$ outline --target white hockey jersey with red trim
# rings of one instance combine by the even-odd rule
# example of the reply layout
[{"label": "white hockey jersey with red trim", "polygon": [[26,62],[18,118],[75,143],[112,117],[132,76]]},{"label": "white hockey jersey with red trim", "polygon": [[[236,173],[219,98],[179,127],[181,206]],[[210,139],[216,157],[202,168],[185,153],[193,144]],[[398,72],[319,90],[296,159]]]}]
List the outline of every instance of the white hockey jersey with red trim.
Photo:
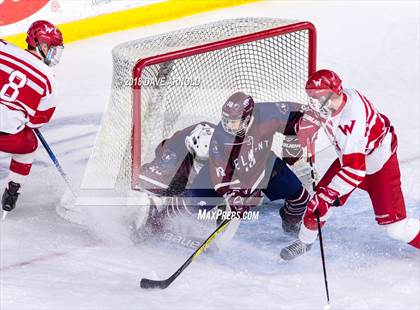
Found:
[{"label": "white hockey jersey with red trim", "polygon": [[[49,122],[56,108],[56,99],[53,74],[50,68],[34,55],[5,41],[0,40],[0,106],[4,118],[8,116],[7,111],[12,111],[9,115],[15,115],[17,110],[23,113],[22,117],[26,126],[33,128],[37,128]],[[3,130],[13,134],[13,129],[19,132],[18,128],[10,128],[10,121],[7,123],[10,130]],[[17,122],[16,126],[20,125]],[[17,120],[18,118],[12,117]]]},{"label": "white hockey jersey with red trim", "polygon": [[335,115],[323,122],[324,129],[328,137],[335,147],[339,159],[341,164],[341,168],[334,177],[328,187],[336,191],[342,196],[349,193],[362,182],[366,174],[372,174],[380,170],[393,153],[396,151],[396,145],[392,148],[391,144],[393,140],[393,130],[387,117],[379,113],[368,99],[359,92],[352,89],[345,89],[344,92],[346,102],[341,111],[337,111]]}]

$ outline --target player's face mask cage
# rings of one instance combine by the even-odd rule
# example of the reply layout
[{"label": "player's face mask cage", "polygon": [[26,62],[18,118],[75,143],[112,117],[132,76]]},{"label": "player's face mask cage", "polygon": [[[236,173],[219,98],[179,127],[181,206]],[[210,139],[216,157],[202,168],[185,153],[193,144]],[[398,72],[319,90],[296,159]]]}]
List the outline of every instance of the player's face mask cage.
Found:
[{"label": "player's face mask cage", "polygon": [[49,66],[54,66],[58,64],[60,62],[62,54],[64,47],[62,46],[51,46],[48,51],[44,59],[44,62]]},{"label": "player's face mask cage", "polygon": [[328,94],[320,95],[313,94],[315,95],[311,97],[309,97],[309,107],[316,112],[327,118],[331,115],[331,109],[329,108],[331,104],[331,99],[333,95],[333,92],[329,92]]},{"label": "player's face mask cage", "polygon": [[246,132],[250,122],[250,118],[252,118],[248,115],[245,119],[230,119],[226,117],[222,114],[222,125],[225,131],[230,134],[236,136],[240,136],[240,137],[244,136]]},{"label": "player's face mask cage", "polygon": [[36,39],[35,39],[37,50],[44,60],[44,63],[48,65],[49,66],[54,66],[58,64],[60,62],[62,54],[64,47],[63,45],[54,45],[50,44],[50,45],[46,42],[40,42]]}]

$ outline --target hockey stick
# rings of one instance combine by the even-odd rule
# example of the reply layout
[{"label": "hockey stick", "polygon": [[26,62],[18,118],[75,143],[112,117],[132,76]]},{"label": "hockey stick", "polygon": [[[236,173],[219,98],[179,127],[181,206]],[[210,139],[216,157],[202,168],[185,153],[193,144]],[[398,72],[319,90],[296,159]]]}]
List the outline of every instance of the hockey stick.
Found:
[{"label": "hockey stick", "polygon": [[164,289],[168,287],[190,264],[196,258],[206,249],[219,233],[223,231],[227,227],[231,220],[232,219],[225,219],[217,228],[184,263],[177,271],[168,278],[164,280],[154,280],[142,278],[140,282],[140,287],[145,289],[156,288]]},{"label": "hockey stick", "polygon": [[[324,282],[326,294],[327,304],[324,308],[324,310],[330,309],[330,302],[328,282],[327,277],[326,266],[326,262],[324,250],[322,232],[319,213],[317,209],[314,213],[316,217],[317,221],[317,227],[319,239],[323,271]],[[316,192],[315,175],[313,161],[314,154],[313,150],[313,146],[310,138],[308,136],[307,143],[307,148],[310,166],[311,170],[312,186],[314,192]],[[327,97],[322,104],[320,108],[321,110],[325,106],[332,97],[334,92],[330,92]],[[320,118],[319,112],[315,111],[320,125],[322,127],[325,129]],[[322,149],[323,151],[329,147]]]},{"label": "hockey stick", "polygon": [[76,195],[73,189],[72,188],[70,181],[66,173],[65,173],[58,160],[54,153],[45,139],[39,129],[34,129],[34,131],[37,136],[41,142],[48,154],[54,165],[55,166],[65,182],[69,190],[74,197],[76,197]]},{"label": "hockey stick", "polygon": [[[317,226],[319,238],[320,247],[323,270],[323,274],[325,287],[326,292],[327,304],[324,308],[324,310],[329,309],[330,307],[330,303],[329,290],[327,276],[326,267],[326,263],[323,243],[322,232],[318,210],[316,210],[315,213],[317,221]],[[312,151],[310,151],[309,152],[309,162],[311,170],[312,186],[314,192],[316,192],[315,176]],[[312,150],[312,146],[309,144],[308,150],[309,148]],[[309,140],[308,143],[310,143]]]}]

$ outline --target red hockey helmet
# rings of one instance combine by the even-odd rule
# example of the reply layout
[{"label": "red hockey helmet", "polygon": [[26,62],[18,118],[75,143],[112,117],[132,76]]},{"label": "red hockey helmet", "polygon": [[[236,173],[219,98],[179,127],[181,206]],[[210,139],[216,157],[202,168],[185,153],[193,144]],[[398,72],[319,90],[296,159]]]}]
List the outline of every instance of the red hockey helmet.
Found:
[{"label": "red hockey helmet", "polygon": [[332,91],[333,95],[340,96],[343,91],[342,82],[338,75],[334,72],[330,70],[323,69],[317,71],[311,75],[307,81],[305,89],[309,97],[318,99],[322,96],[328,96]]},{"label": "red hockey helmet", "polygon": [[336,98],[343,93],[342,81],[334,71],[328,70],[322,69],[324,70],[319,70],[312,74],[307,81],[305,89],[309,98],[309,104],[310,108],[317,112],[322,114],[327,118],[331,113],[329,107],[332,99]]},{"label": "red hockey helmet", "polygon": [[245,134],[250,122],[254,107],[254,101],[252,97],[241,92],[236,92],[227,100],[223,106],[222,111],[222,125],[225,131],[230,134],[239,136],[243,136]]},{"label": "red hockey helmet", "polygon": [[40,55],[44,58],[44,62],[48,65],[56,65],[60,61],[63,47],[63,37],[61,31],[54,25],[47,21],[40,20],[32,23],[28,30],[26,40],[28,46],[32,47],[37,49]]}]

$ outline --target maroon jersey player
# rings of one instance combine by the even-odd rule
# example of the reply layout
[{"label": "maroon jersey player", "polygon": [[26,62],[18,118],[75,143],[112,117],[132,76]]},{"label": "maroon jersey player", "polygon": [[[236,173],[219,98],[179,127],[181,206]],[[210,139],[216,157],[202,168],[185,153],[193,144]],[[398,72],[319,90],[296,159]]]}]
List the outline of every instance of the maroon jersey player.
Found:
[{"label": "maroon jersey player", "polygon": [[0,151],[12,154],[8,184],[2,197],[2,207],[4,211],[10,211],[14,209],[19,194],[19,190],[30,172],[38,145],[37,139],[33,129],[38,128],[49,122],[56,108],[56,93],[51,66],[56,65],[60,60],[63,47],[63,38],[59,29],[47,21],[37,21],[32,24],[28,31],[26,40],[28,47],[25,51],[3,40],[0,40]]},{"label": "maroon jersey player", "polygon": [[[297,230],[310,195],[296,176],[289,168],[282,159],[278,158],[272,150],[274,135],[278,133],[295,136],[293,123],[300,117],[300,105],[292,102],[279,102],[255,103],[252,97],[241,92],[237,92],[230,97],[222,107],[222,120],[216,128],[212,138],[210,149],[210,171],[215,191],[221,196],[223,196],[234,211],[244,212],[261,201],[261,191],[272,201],[285,199],[284,207],[279,208],[284,231],[294,234]],[[298,158],[303,152],[297,152]]]}]

